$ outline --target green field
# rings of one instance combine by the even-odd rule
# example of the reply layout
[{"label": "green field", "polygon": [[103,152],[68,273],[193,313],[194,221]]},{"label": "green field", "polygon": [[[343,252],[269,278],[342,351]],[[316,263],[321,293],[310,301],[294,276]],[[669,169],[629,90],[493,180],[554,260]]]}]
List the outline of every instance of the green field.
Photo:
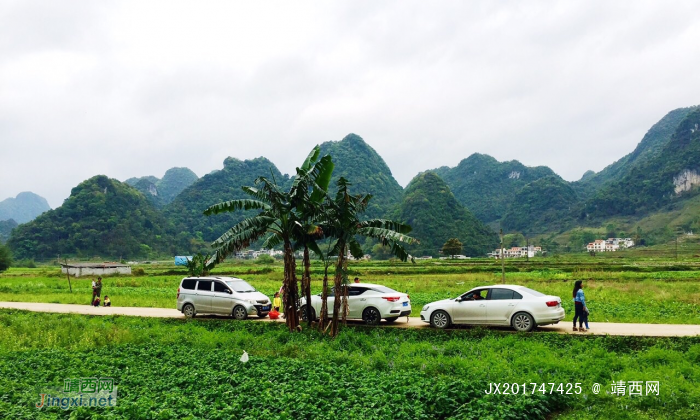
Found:
[{"label": "green field", "polygon": [[[335,340],[305,327],[302,333],[289,333],[283,324],[246,322],[207,318],[191,320],[31,313],[4,309],[0,315],[0,417],[18,419],[51,418],[121,418],[306,419],[694,419],[700,416],[700,337],[676,338],[609,337],[550,334],[515,334],[499,330],[476,328],[449,330],[346,327]],[[601,321],[700,324],[700,264],[692,260],[593,258],[574,257],[523,262],[508,261],[506,281],[560,296],[571,320],[571,290],[574,280],[583,279],[591,311],[591,328]],[[501,282],[500,266],[490,260],[422,261],[414,264],[388,262],[350,263],[350,275],[410,293],[415,316],[425,302],[457,295],[475,286]],[[73,293],[56,265],[33,268],[14,268],[0,275],[0,301],[26,301],[88,304],[91,278],[71,279]],[[174,307],[177,287],[186,271],[169,264],[138,264],[143,273],[105,278],[103,293],[111,296],[114,306]],[[113,377],[119,389],[117,407],[107,408],[35,409],[42,389],[61,386],[65,378]],[[269,296],[280,287],[282,264],[260,265],[247,262],[228,262],[211,274],[243,277]],[[660,381],[659,395],[626,396],[606,394],[614,381]],[[515,395],[486,395],[491,383],[527,384],[528,392]],[[323,266],[316,262],[312,267],[314,293],[320,290]],[[565,394],[567,383],[580,383],[581,393]],[[248,364],[238,361],[244,350],[251,356]],[[595,383],[603,387],[599,395],[592,392]],[[556,391],[561,382],[564,394]]]},{"label": "green field", "polygon": [[[569,297],[575,280],[583,280],[591,313],[590,322],[667,323],[700,324],[700,263],[692,261],[623,260],[611,258],[569,258],[565,260],[554,259],[507,263],[506,283],[524,285],[545,293],[560,296],[569,320],[573,316],[572,301]],[[457,261],[421,261],[416,264],[387,262],[351,263],[349,268],[351,277],[358,276],[365,282],[379,283],[410,294],[414,316],[418,315],[423,305],[436,300],[457,296],[473,287],[501,283],[500,266],[489,260]],[[88,304],[91,297],[91,278],[70,279],[74,292],[70,292],[67,279],[55,265],[36,268],[14,268],[0,275],[0,301],[13,301]],[[139,275],[109,277],[104,279],[103,295],[109,295],[114,306],[136,306],[174,308],[177,288],[186,271],[171,264],[145,264],[134,267],[145,272]],[[269,265],[258,265],[247,262],[232,262],[217,268],[211,275],[237,276],[247,280],[262,292],[270,296],[279,289],[283,276],[281,263]],[[323,267],[318,261],[312,265],[312,287],[314,293],[320,293]]]},{"label": "green field", "polygon": [[[700,338],[643,338],[572,336],[553,334],[516,334],[480,329],[446,331],[348,327],[334,340],[311,330],[290,334],[282,324],[201,320],[170,320],[124,317],[96,317],[0,310],[0,414],[9,419],[61,418],[84,418],[173,419],[177,418],[248,419],[552,419],[669,419],[696,419],[700,414]],[[95,376],[113,377],[120,391],[116,408],[81,408],[64,411],[57,407],[34,409],[43,388],[62,386],[64,379]],[[613,381],[660,381],[659,395],[605,395]],[[527,395],[485,395],[490,383],[527,383]],[[582,393],[566,395],[556,391],[558,384],[580,383]],[[532,384],[547,383],[545,392],[531,392]],[[248,364],[238,361],[244,350],[251,356]],[[603,392],[597,395],[592,392],[594,383],[603,385]],[[549,382],[557,384],[551,395]]]}]

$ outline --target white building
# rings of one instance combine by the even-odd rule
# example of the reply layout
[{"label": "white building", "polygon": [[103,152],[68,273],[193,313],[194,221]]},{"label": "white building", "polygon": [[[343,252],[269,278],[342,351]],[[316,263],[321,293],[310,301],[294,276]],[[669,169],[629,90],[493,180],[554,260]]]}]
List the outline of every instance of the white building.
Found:
[{"label": "white building", "polygon": [[[520,258],[527,257],[531,258],[538,254],[542,254],[542,248],[530,245],[529,247],[512,247],[509,249],[503,249],[503,254],[505,258]],[[495,251],[489,254],[489,256],[499,259],[501,256],[501,249],[496,249]]]},{"label": "white building", "polygon": [[128,265],[116,263],[70,263],[68,264],[61,264],[63,274],[67,274],[74,277],[89,276],[101,276],[117,274],[124,274],[131,275],[131,267]]},{"label": "white building", "polygon": [[609,238],[606,240],[597,240],[587,245],[587,252],[614,252],[620,249],[625,249],[633,247],[635,245],[634,241],[630,238]]}]

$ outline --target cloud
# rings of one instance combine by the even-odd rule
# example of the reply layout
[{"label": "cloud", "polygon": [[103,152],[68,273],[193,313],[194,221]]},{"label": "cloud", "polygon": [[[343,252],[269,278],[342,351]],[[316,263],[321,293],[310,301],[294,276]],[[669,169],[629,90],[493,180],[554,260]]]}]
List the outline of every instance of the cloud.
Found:
[{"label": "cloud", "polygon": [[0,199],[28,189],[47,198],[52,206],[58,206],[76,184],[99,173],[123,180],[132,176],[161,175],[172,166],[188,166],[200,176],[221,167],[224,157],[251,158],[265,155],[284,172],[291,172],[313,145],[354,132],[364,137],[384,158],[403,186],[419,171],[456,163],[475,152],[488,153],[500,160],[516,159],[528,165],[547,165],[568,180],[578,179],[587,169],[599,170],[631,151],[651,125],[672,109],[699,103],[700,93],[700,26],[693,24],[700,9],[696,2],[676,2],[673,7],[657,2],[637,2],[634,8],[611,2],[369,2],[118,2],[112,3],[82,2],[54,3],[17,1],[0,5],[0,74],[0,140],[3,151],[0,168]]}]

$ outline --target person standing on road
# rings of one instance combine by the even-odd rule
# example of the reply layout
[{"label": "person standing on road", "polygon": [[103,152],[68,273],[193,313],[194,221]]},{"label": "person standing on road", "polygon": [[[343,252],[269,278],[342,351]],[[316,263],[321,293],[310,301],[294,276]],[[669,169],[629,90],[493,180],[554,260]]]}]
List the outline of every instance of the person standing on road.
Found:
[{"label": "person standing on road", "polygon": [[95,287],[95,293],[96,297],[100,298],[101,297],[102,283],[102,278],[100,277],[98,277],[97,283]]},{"label": "person standing on road", "polygon": [[[587,317],[588,309],[586,305],[584,293],[581,280],[576,280],[573,291],[573,295],[575,307],[575,313],[573,321],[573,331],[579,331],[583,332],[588,330],[588,321]],[[576,323],[577,319],[579,322],[579,327],[577,330]],[[584,321],[586,324],[586,328],[584,331],[583,327]]]},{"label": "person standing on road", "polygon": [[96,295],[97,285],[96,281],[93,278],[92,285],[92,296],[91,300],[90,305],[93,305],[95,300]]}]

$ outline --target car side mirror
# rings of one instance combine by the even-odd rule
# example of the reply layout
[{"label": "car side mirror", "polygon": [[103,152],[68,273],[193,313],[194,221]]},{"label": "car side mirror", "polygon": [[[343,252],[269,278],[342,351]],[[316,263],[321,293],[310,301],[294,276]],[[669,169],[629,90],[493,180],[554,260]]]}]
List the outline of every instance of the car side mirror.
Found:
[{"label": "car side mirror", "polygon": [[230,290],[227,290],[228,295],[229,294],[230,294],[234,293]]}]

